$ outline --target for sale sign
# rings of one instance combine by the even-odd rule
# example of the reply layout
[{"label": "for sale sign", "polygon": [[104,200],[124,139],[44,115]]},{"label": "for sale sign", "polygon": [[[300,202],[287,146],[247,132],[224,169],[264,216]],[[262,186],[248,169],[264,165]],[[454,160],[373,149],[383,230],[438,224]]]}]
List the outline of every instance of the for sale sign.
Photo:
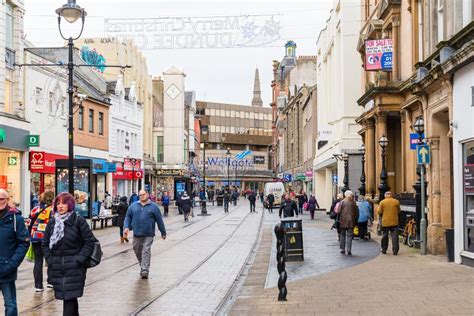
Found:
[{"label": "for sale sign", "polygon": [[365,41],[365,70],[368,71],[377,71],[375,70],[392,71],[392,60],[393,48],[392,39],[382,39],[378,40],[369,40]]}]

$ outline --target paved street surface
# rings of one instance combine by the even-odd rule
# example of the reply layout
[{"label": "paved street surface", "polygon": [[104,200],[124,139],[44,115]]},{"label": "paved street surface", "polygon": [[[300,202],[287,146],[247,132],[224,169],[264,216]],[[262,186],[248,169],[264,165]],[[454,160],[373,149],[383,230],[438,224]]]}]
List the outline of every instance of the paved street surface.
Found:
[{"label": "paved street surface", "polygon": [[[313,272],[308,272],[314,275],[292,282],[293,277],[289,275],[287,302],[277,302],[278,291],[276,287],[266,289],[265,286],[275,284],[267,278],[274,278],[277,274],[267,270],[276,270],[276,266],[269,264],[272,250],[275,246],[272,235],[273,224],[266,220],[263,229],[263,238],[252,266],[230,312],[231,315],[387,315],[474,315],[474,274],[472,268],[446,262],[446,257],[420,256],[417,250],[402,245],[398,257],[390,254],[384,255],[380,254],[374,259],[361,264],[359,256],[363,253],[371,253],[370,248],[362,251],[361,247],[372,247],[373,243],[354,241],[355,246],[352,257],[343,256],[332,243],[322,249],[325,262],[332,256],[335,267],[332,272],[324,271],[326,263],[315,264]],[[305,233],[305,247],[318,240],[310,240],[307,230],[315,230],[314,236],[325,235],[324,231],[329,231],[331,224],[326,215],[318,214],[316,222],[306,218],[303,224],[306,228]],[[288,274],[295,273],[294,263],[287,263]],[[354,266],[343,265],[339,263],[354,261]]]},{"label": "paved street surface", "polygon": [[[165,315],[185,313],[210,314],[216,310],[228,291],[232,286],[257,239],[262,216],[262,212],[249,215],[247,202],[241,199],[239,206],[230,208],[230,213],[224,214],[222,207],[209,207],[210,216],[204,217],[197,216],[188,223],[183,223],[183,218],[172,211],[170,217],[165,220],[169,236],[166,241],[156,238],[153,248],[149,280],[142,280],[139,275],[139,270],[131,244],[119,244],[118,239],[118,228],[112,228],[93,231],[103,244],[104,257],[102,263],[97,267],[89,270],[86,282],[85,294],[79,301],[81,315],[125,315],[134,314]],[[31,263],[25,262],[22,266],[17,284],[19,308],[22,315],[61,315],[63,302],[55,300],[53,291],[49,290],[39,294],[34,293]]]}]

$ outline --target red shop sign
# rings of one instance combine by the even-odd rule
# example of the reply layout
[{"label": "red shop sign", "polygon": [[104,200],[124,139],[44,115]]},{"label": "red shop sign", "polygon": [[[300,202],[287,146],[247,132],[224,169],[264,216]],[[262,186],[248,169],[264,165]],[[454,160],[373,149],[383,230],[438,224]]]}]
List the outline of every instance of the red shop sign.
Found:
[{"label": "red shop sign", "polygon": [[122,169],[124,168],[117,167],[115,173],[113,173],[113,179],[118,180],[125,180],[142,179],[143,177],[143,170],[141,169],[139,169],[133,172],[131,171],[126,171]]},{"label": "red shop sign", "polygon": [[44,152],[31,151],[29,155],[29,163],[31,172],[43,173],[54,174],[55,172],[55,159],[67,159],[67,156],[52,154]]}]

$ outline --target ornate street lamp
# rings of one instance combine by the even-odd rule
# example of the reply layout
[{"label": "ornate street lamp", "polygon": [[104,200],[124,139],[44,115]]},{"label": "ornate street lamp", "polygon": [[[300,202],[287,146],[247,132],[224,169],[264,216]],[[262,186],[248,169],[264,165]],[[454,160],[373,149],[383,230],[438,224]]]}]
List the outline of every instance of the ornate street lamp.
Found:
[{"label": "ornate street lamp", "polygon": [[[77,5],[75,0],[68,0],[68,2],[56,10],[58,17],[58,26],[60,35],[63,39],[68,41],[68,94],[69,96],[68,113],[68,182],[69,180],[68,189],[70,194],[74,195],[74,161],[73,120],[73,105],[74,94],[73,73],[74,69],[73,50],[74,46],[73,41],[78,39],[82,34],[84,27],[85,18],[87,13],[84,9]],[[71,36],[67,38],[63,34],[61,28],[61,17],[63,17],[67,22],[72,23],[76,22],[80,17],[82,22],[80,33],[74,38]]]},{"label": "ornate street lamp", "polygon": [[361,184],[359,188],[359,192],[361,196],[365,196],[366,192],[366,186],[365,163],[365,146],[363,143],[358,151],[361,153],[361,173],[360,180]]},{"label": "ornate street lamp", "polygon": [[388,177],[386,169],[386,165],[385,161],[386,157],[386,151],[388,144],[388,139],[384,134],[379,140],[379,144],[382,150],[381,154],[382,158],[382,167],[380,175],[380,181],[379,190],[380,194],[379,197],[379,201],[383,200],[384,198],[385,193],[390,190],[390,188],[387,183],[387,179]]},{"label": "ornate street lamp", "polygon": [[226,154],[227,158],[227,178],[228,186],[228,190],[230,190],[230,181],[229,172],[230,164],[231,152],[229,147],[228,146]]},{"label": "ornate street lamp", "polygon": [[349,156],[346,152],[341,155],[341,159],[344,163],[344,176],[343,183],[344,185],[342,189],[341,188],[343,195],[348,189],[349,191],[348,182],[349,182],[348,175],[349,160]]}]

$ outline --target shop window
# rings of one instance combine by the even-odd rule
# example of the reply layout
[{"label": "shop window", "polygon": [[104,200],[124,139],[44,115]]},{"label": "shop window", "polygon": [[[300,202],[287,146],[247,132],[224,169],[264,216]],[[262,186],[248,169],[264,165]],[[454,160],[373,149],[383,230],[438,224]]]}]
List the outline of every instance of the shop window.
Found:
[{"label": "shop window", "polygon": [[98,125],[99,131],[99,135],[104,135],[104,114],[101,112],[99,112],[99,127]]},{"label": "shop window", "polygon": [[158,136],[157,139],[157,160],[159,163],[163,163],[164,161],[164,146],[163,141],[164,143],[163,136]]},{"label": "shop window", "polygon": [[78,115],[78,128],[79,130],[83,130],[84,128],[84,108],[81,104],[81,106],[79,106]]},{"label": "shop window", "polygon": [[463,163],[464,187],[464,217],[465,241],[464,239],[465,250],[470,252],[474,252],[474,140],[463,145],[464,159]]},{"label": "shop window", "polygon": [[89,132],[92,133],[94,132],[94,111],[95,110],[91,109],[89,111]]}]

